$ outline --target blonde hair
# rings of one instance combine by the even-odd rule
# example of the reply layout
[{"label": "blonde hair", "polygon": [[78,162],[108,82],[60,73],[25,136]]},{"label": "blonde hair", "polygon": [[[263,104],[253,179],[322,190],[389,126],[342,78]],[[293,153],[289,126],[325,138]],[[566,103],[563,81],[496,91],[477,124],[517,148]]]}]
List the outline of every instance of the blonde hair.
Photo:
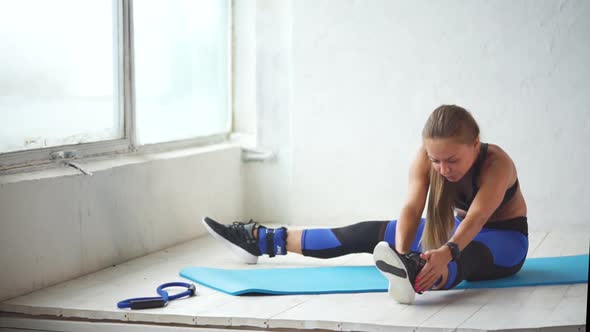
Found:
[{"label": "blonde hair", "polygon": [[[424,251],[436,249],[445,244],[451,236],[454,226],[454,207],[455,185],[447,180],[431,167],[429,176],[430,180],[429,198],[428,198],[426,222],[421,241],[422,247]],[[442,105],[434,110],[428,119],[423,129],[422,134],[423,140],[427,139],[446,138],[455,138],[459,143],[468,144],[473,144],[479,137],[479,127],[475,120],[469,112],[463,108],[455,105]]]}]

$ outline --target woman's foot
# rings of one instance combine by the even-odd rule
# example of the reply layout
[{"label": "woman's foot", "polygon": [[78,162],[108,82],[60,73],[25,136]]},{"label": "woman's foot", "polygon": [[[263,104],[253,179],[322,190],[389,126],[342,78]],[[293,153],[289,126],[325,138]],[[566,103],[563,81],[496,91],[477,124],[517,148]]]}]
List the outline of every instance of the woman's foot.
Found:
[{"label": "woman's foot", "polygon": [[237,222],[227,225],[221,224],[210,218],[206,217],[202,219],[204,226],[213,237],[222,242],[232,250],[243,261],[248,264],[256,264],[261,253],[258,245],[258,241],[256,235],[257,230],[260,226],[258,223],[251,220],[247,223],[241,222]]},{"label": "woman's foot", "polygon": [[287,255],[286,245],[287,229],[284,227],[274,229],[265,227],[252,220],[248,222],[234,222],[228,225],[221,224],[210,218],[204,217],[203,223],[210,234],[227,245],[244,262],[248,264],[256,264],[259,256],[266,255],[273,257],[276,255]]},{"label": "woman's foot", "polygon": [[405,304],[413,304],[415,300],[415,295],[417,292],[414,288],[415,278],[421,270],[425,263],[420,257],[419,253],[415,252],[411,252],[408,254],[399,254],[389,243],[382,241],[375,247],[373,255],[374,260],[377,267],[380,271],[389,281],[388,291],[390,296],[400,303]]}]

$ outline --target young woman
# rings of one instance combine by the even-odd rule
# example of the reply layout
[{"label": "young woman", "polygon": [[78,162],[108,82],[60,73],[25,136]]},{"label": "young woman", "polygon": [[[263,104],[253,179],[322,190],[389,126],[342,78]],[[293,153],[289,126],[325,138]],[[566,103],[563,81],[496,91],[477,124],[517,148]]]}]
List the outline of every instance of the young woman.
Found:
[{"label": "young woman", "polygon": [[[521,269],[528,251],[528,230],[526,204],[519,186],[516,169],[510,157],[498,146],[479,142],[479,126],[469,112],[456,105],[443,105],[434,110],[428,119],[422,131],[423,142],[412,164],[409,174],[409,187],[408,196],[397,221],[367,221],[339,228],[323,229],[288,230],[284,228],[270,229],[252,221],[247,223],[235,222],[230,225],[220,224],[209,218],[202,220],[211,234],[226,243],[248,263],[256,263],[258,256],[266,254],[272,257],[292,252],[319,258],[329,258],[352,253],[372,253],[377,267],[389,280],[389,294],[400,303],[414,303],[415,294],[431,289],[451,289],[464,280],[480,280],[500,278],[515,274]],[[428,198],[426,219],[421,218]]]}]

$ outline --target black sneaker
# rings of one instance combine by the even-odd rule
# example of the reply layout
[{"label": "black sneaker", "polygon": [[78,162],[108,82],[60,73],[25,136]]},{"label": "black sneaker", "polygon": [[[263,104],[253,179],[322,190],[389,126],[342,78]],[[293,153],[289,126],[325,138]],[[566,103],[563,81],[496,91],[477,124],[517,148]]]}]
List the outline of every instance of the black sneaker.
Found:
[{"label": "black sneaker", "polygon": [[415,299],[416,292],[414,288],[414,284],[416,277],[424,266],[426,261],[420,258],[420,253],[416,252],[411,252],[407,254],[399,254],[389,243],[382,241],[375,247],[373,255],[374,260],[377,267],[380,271],[389,281],[388,291],[390,296],[402,304],[413,304]]},{"label": "black sneaker", "polygon": [[258,223],[251,220],[247,223],[241,222],[235,222],[229,225],[223,225],[205,216],[203,223],[210,234],[215,238],[223,242],[243,260],[246,264],[256,264],[259,256],[261,256],[257,240],[254,236],[255,229],[259,227]]}]

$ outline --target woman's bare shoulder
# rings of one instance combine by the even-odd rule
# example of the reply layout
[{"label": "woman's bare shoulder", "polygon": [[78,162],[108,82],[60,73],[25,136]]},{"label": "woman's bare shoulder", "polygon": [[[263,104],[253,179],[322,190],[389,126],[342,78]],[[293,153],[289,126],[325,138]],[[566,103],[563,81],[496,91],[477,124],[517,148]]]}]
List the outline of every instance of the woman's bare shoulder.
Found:
[{"label": "woman's bare shoulder", "polygon": [[430,171],[431,163],[426,150],[424,146],[422,144],[418,149],[418,150],[415,156],[414,161],[412,165],[412,168],[421,173],[426,174]]},{"label": "woman's bare shoulder", "polygon": [[490,143],[488,143],[488,147],[487,160],[509,160],[512,164],[512,160],[508,153],[498,145]]},{"label": "woman's bare shoulder", "polygon": [[482,172],[484,173],[491,168],[496,167],[501,167],[501,169],[504,169],[507,175],[511,179],[511,183],[515,181],[517,174],[515,166],[513,161],[506,151],[502,149],[499,145],[488,143],[488,150],[486,158],[482,166]]}]

